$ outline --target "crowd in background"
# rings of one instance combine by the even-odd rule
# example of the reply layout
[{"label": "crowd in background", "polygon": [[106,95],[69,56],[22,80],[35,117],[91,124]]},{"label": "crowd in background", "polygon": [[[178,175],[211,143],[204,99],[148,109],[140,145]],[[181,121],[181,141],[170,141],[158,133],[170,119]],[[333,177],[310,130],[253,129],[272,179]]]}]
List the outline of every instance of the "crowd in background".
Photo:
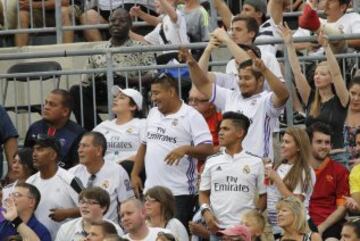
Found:
[{"label": "crowd in background", "polygon": [[[222,0],[214,0],[214,6],[224,25],[210,32],[208,11],[196,0],[186,0],[182,5],[173,0],[157,0],[152,4],[127,4],[125,8],[119,8],[120,2],[110,2],[103,0],[90,7],[77,2],[78,17],[82,24],[109,23],[109,41],[99,43],[96,48],[124,47],[208,42],[205,49],[167,51],[154,55],[148,52],[116,53],[111,57],[115,67],[133,66],[187,64],[180,75],[187,81],[178,82],[179,72],[170,68],[163,70],[145,70],[140,74],[144,89],[138,90],[139,72],[114,72],[114,83],[109,94],[105,73],[94,76],[83,75],[81,83],[68,89],[53,89],[45,98],[40,120],[30,124],[23,145],[17,142],[19,135],[4,107],[0,106],[0,142],[8,167],[0,193],[0,240],[53,240],[58,241],[79,240],[105,240],[188,241],[295,240],[360,241],[360,74],[345,76],[358,62],[352,58],[347,59],[345,65],[346,73],[342,72],[335,54],[357,52],[360,48],[360,39],[329,41],[332,35],[360,33],[360,15],[356,12],[346,11],[352,7],[349,0],[296,1],[291,4],[284,0],[244,0],[239,14]],[[50,0],[44,3],[19,1],[21,26],[28,27],[30,11],[44,8],[53,15],[55,3]],[[227,47],[233,58],[227,62],[225,73],[209,69],[212,52],[221,45]],[[303,125],[282,127],[279,122],[291,97],[293,110],[303,116]],[[283,20],[283,13],[289,9],[300,9],[299,28],[291,30]],[[116,117],[109,120],[102,120],[94,103],[107,105],[108,95],[112,95],[111,111]],[[293,76],[293,86],[285,84],[292,80],[284,78],[283,67],[276,58],[286,51]],[[299,55],[322,55],[326,61],[313,63],[309,69],[301,68]],[[89,56],[86,69],[105,68],[107,60],[104,55]],[[142,19],[155,28],[144,35],[131,25],[134,17]],[[101,31],[94,29],[84,30],[85,41],[99,41],[103,39]],[[68,24],[71,18],[68,2],[62,0],[63,25]],[[294,43],[293,36],[309,36],[316,35],[317,42]],[[28,34],[15,34],[15,44],[20,47],[28,43]],[[254,41],[281,38],[284,43],[256,45]],[[68,30],[63,42],[71,42],[72,32]],[[324,10],[324,16],[319,17],[316,10]]]}]

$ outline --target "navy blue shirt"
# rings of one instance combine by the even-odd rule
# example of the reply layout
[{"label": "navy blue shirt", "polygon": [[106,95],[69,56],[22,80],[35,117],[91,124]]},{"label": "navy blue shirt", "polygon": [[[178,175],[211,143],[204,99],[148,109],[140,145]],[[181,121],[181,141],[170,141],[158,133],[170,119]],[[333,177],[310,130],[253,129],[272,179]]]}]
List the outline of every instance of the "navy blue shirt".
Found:
[{"label": "navy blue shirt", "polygon": [[0,171],[2,171],[3,155],[2,156],[3,149],[2,147],[4,143],[6,143],[7,140],[12,137],[17,138],[18,136],[17,130],[16,129],[12,123],[4,107],[2,106],[0,106],[0,167]]},{"label": "navy blue shirt", "polygon": [[[27,223],[27,226],[35,232],[40,239],[40,240],[45,241],[52,241],[50,233],[46,227],[36,219],[34,215],[33,215]],[[4,220],[4,221],[0,223],[0,241],[6,240],[7,237],[18,234],[10,221]]]},{"label": "navy blue shirt", "polygon": [[[60,155],[59,166],[64,167],[62,168],[68,169],[72,167],[78,163],[78,155],[77,151],[80,140],[85,131],[81,126],[70,120],[66,124],[66,125],[59,129],[57,129],[54,136],[55,136],[62,146]],[[39,134],[48,134],[49,125],[43,120],[39,120],[31,125],[28,130],[24,142],[24,146],[30,146],[33,139]]]}]

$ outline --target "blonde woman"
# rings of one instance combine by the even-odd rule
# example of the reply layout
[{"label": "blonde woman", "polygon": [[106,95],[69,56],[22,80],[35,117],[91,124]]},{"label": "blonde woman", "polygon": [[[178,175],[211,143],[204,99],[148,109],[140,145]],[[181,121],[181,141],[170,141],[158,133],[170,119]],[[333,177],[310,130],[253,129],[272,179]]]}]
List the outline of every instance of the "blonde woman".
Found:
[{"label": "blonde woman", "polygon": [[283,197],[295,196],[305,203],[305,207],[308,207],[310,198],[316,178],[313,169],[309,166],[310,154],[310,142],[307,134],[303,129],[292,127],[286,128],[281,147],[281,161],[277,162],[272,168],[266,165],[265,174],[269,180],[269,184],[267,190],[267,204],[269,223],[273,226],[274,237],[277,238],[281,235],[281,230],[277,223],[277,216],[276,203]]},{"label": "blonde woman", "polygon": [[277,212],[277,216],[278,224],[283,231],[282,237],[276,240],[279,241],[291,240],[294,241],[321,241],[322,239],[318,233],[312,233],[309,228],[307,222],[305,210],[304,206],[301,200],[295,196],[288,196],[288,197],[280,199],[276,206]]},{"label": "blonde woman", "polygon": [[279,31],[283,38],[288,52],[289,60],[294,76],[296,87],[303,103],[306,107],[307,111],[306,125],[309,126],[316,121],[322,121],[332,126],[334,134],[332,138],[333,142],[333,152],[332,158],[336,160],[342,159],[343,158],[336,155],[344,145],[343,134],[344,121],[346,117],[349,100],[349,93],[347,89],[338,64],[328,41],[322,31],[320,31],[318,39],[319,44],[321,44],[325,51],[326,57],[326,61],[317,65],[314,75],[314,81],[315,89],[311,89],[309,84],[301,70],[300,64],[296,54],[291,31],[285,23],[285,26],[279,26]]}]

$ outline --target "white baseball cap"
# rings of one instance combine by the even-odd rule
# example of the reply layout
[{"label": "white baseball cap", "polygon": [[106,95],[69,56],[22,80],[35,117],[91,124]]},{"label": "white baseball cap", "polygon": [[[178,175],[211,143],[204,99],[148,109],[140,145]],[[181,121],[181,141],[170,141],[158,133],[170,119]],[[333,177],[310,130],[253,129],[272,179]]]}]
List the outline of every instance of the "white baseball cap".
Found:
[{"label": "white baseball cap", "polygon": [[138,110],[142,110],[143,98],[140,92],[134,89],[129,88],[125,89],[121,89],[120,87],[115,85],[115,86],[112,87],[111,92],[113,96],[115,96],[119,94],[120,92],[129,97],[134,101],[138,109]]}]

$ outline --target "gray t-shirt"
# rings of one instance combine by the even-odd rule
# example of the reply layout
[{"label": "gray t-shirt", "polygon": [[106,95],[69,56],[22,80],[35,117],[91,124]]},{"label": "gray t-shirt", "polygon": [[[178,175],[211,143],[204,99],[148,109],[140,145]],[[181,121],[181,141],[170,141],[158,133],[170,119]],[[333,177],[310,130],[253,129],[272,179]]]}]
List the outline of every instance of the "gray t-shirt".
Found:
[{"label": "gray t-shirt", "polygon": [[189,12],[184,11],[185,5],[182,5],[182,4],[177,7],[184,15],[186,21],[187,35],[189,36],[190,42],[205,42],[209,40],[209,16],[207,12],[204,7],[200,6],[197,8]]}]

